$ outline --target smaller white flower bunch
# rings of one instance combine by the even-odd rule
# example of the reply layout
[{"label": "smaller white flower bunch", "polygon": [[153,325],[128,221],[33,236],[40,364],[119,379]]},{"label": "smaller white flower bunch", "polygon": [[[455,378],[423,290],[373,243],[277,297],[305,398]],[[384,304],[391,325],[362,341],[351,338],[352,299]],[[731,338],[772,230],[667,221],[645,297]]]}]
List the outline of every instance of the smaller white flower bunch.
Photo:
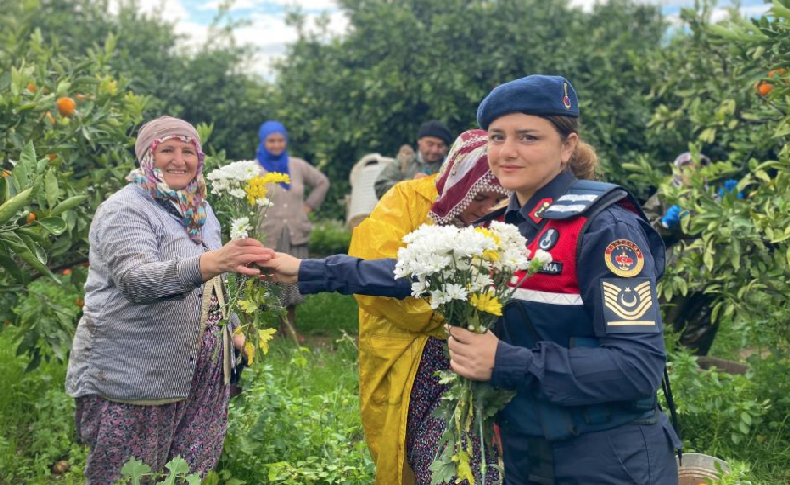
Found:
[{"label": "smaller white flower bunch", "polygon": [[253,229],[258,228],[258,223],[273,203],[267,196],[272,185],[279,183],[290,183],[289,175],[278,173],[267,173],[262,175],[260,167],[256,161],[237,161],[216,169],[209,173],[207,177],[211,184],[212,195],[219,197],[219,208],[231,218],[231,239],[240,239],[253,236],[262,241],[265,235],[256,233]]},{"label": "smaller white flower bunch", "polygon": [[[211,171],[206,177],[211,185],[212,205],[221,217],[228,218],[230,228],[229,233],[231,240],[245,239],[249,238],[264,242],[266,238],[261,222],[265,217],[268,209],[274,205],[268,196],[270,191],[277,183],[290,183],[289,175],[280,173],[263,173],[257,161],[236,161]],[[226,302],[228,315],[233,314],[239,316],[240,324],[234,331],[244,334],[246,339],[245,352],[248,364],[252,364],[256,355],[265,354],[268,350],[268,342],[275,330],[268,327],[274,322],[278,322],[284,314],[279,295],[280,291],[276,286],[269,284],[265,272],[261,277],[251,278],[235,274],[228,274],[225,280],[228,296]]]}]

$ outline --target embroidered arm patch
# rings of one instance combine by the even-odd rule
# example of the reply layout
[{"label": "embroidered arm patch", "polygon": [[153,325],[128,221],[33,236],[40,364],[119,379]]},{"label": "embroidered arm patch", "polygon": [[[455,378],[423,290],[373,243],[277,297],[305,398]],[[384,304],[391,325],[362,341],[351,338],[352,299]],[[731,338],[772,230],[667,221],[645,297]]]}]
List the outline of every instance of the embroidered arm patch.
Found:
[{"label": "embroidered arm patch", "polygon": [[606,333],[660,333],[659,319],[660,317],[658,301],[656,296],[655,285],[650,278],[642,277],[633,278],[601,278],[601,294]]}]

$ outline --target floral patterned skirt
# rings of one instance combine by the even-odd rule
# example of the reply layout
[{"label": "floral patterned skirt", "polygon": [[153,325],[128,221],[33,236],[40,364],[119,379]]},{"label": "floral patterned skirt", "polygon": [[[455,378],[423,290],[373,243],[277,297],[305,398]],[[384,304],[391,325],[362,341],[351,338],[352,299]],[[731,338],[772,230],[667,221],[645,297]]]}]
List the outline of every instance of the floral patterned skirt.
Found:
[{"label": "floral patterned skirt", "polygon": [[[424,349],[411,392],[406,435],[406,458],[414,473],[417,485],[429,485],[431,481],[431,472],[429,468],[434,459],[439,453],[439,441],[445,429],[444,422],[431,415],[439,406],[442,394],[446,391],[447,386],[439,383],[439,378],[433,374],[437,371],[450,369],[449,360],[446,354],[446,342],[437,338],[429,337]],[[480,475],[480,440],[474,437],[473,444],[472,469],[476,477]],[[487,462],[490,466],[498,464],[498,449],[490,442],[486,447]],[[498,479],[498,470],[489,467],[486,482]],[[461,484],[469,485],[465,479]],[[445,482],[449,485],[456,482]]]},{"label": "floral patterned skirt", "polygon": [[229,387],[224,382],[222,340],[221,330],[217,323],[221,318],[215,296],[212,300],[207,326],[203,334],[189,396],[183,401],[161,405],[140,405],[112,402],[97,395],[82,396],[76,399],[76,428],[82,442],[89,445],[91,449],[84,472],[89,485],[110,485],[120,478],[120,469],[133,456],[149,465],[154,471],[161,471],[166,463],[178,455],[188,462],[192,472],[199,472],[203,477],[216,466],[221,454],[227,426]]}]

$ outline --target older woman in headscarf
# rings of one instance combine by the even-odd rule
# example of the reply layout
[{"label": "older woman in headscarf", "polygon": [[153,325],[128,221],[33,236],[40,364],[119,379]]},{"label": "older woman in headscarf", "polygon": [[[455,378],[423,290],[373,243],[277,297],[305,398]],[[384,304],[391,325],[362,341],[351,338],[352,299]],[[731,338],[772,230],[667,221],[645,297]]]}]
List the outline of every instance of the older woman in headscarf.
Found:
[{"label": "older woman in headscarf", "polygon": [[225,297],[221,276],[232,271],[251,276],[259,275],[259,270],[246,265],[264,263],[274,252],[253,239],[237,240],[222,246],[219,223],[205,198],[206,188],[202,175],[204,156],[198,134],[189,122],[164,116],[142,126],[134,146],[139,168],[129,173],[129,184],[102,203],[94,216],[89,235],[91,263],[85,289],[85,303],[70,355],[66,385],[68,394],[76,399],[76,423],[79,436],[91,449],[84,472],[90,485],[115,483],[126,460],[135,457],[158,471],[171,459],[179,455],[188,462],[192,471],[204,474],[215,466],[222,450],[227,420],[230,369],[234,366],[232,345],[243,347],[241,336],[231,337],[232,322],[221,326]]},{"label": "older woman in headscarf", "polygon": [[[510,193],[500,185],[487,165],[487,133],[482,130],[470,130],[458,137],[438,175],[398,183],[380,201],[370,216],[355,229],[349,256],[332,256],[324,260],[297,260],[279,254],[264,265],[275,270],[277,279],[289,282],[298,280],[300,292],[336,291],[347,294],[355,293],[360,306],[360,404],[366,439],[376,465],[376,483],[382,485],[408,483],[431,484],[431,472],[429,468],[439,448],[439,440],[444,430],[444,421],[431,416],[447,387],[439,383],[436,371],[449,369],[442,320],[424,300],[412,298],[396,299],[410,294],[411,283],[407,279],[395,280],[393,274],[398,248],[403,247],[403,237],[427,222],[443,225],[467,226],[487,214],[492,207]],[[495,448],[489,446],[489,462],[496,464]],[[497,474],[496,469],[489,468],[489,480]],[[479,457],[479,442],[474,444],[475,453]],[[476,466],[481,462],[478,458],[470,461]]]},{"label": "older woman in headscarf", "polygon": [[[312,225],[308,218],[309,214],[318,209],[323,202],[330,185],[328,178],[306,161],[296,157],[289,156],[287,148],[288,142],[286,129],[279,121],[268,120],[259,127],[259,145],[255,156],[264,173],[283,173],[289,175],[290,183],[283,182],[271,187],[268,197],[274,204],[265,210],[265,217],[261,217],[260,228],[266,236],[265,241],[266,246],[299,258],[308,258],[308,242]],[[282,303],[287,309],[286,319],[281,329],[293,334],[294,338],[301,341],[301,337],[296,330],[296,306],[305,300],[293,284],[284,288],[281,295]],[[310,187],[310,195],[305,199],[305,186]]]}]

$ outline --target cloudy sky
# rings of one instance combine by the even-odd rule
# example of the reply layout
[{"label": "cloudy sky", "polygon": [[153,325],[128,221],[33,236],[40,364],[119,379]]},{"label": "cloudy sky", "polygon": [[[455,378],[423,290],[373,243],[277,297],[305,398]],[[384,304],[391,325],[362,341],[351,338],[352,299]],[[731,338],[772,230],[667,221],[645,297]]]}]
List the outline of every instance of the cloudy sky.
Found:
[{"label": "cloudy sky", "polygon": [[[312,20],[323,13],[328,13],[331,19],[330,30],[342,34],[348,24],[344,16],[338,9],[335,0],[235,0],[230,13],[233,18],[250,20],[251,25],[237,30],[236,37],[242,43],[254,45],[257,54],[252,67],[254,71],[268,77],[272,60],[284,55],[286,45],[296,39],[296,32],[285,24],[285,12],[288,7],[299,6]],[[208,27],[212,21],[222,0],[138,0],[141,9],[147,12],[162,9],[166,17],[177,22],[177,30],[186,34],[196,43],[205,41],[208,35]],[[694,0],[641,0],[646,3],[654,3],[662,5],[663,12],[670,18],[676,18],[680,8],[694,4]],[[762,0],[741,0],[741,9],[746,16],[759,16],[769,8]],[[719,9],[714,15],[717,19],[726,16],[726,8],[731,3],[727,0],[719,0]],[[588,9],[596,0],[572,0],[572,4]]]}]

